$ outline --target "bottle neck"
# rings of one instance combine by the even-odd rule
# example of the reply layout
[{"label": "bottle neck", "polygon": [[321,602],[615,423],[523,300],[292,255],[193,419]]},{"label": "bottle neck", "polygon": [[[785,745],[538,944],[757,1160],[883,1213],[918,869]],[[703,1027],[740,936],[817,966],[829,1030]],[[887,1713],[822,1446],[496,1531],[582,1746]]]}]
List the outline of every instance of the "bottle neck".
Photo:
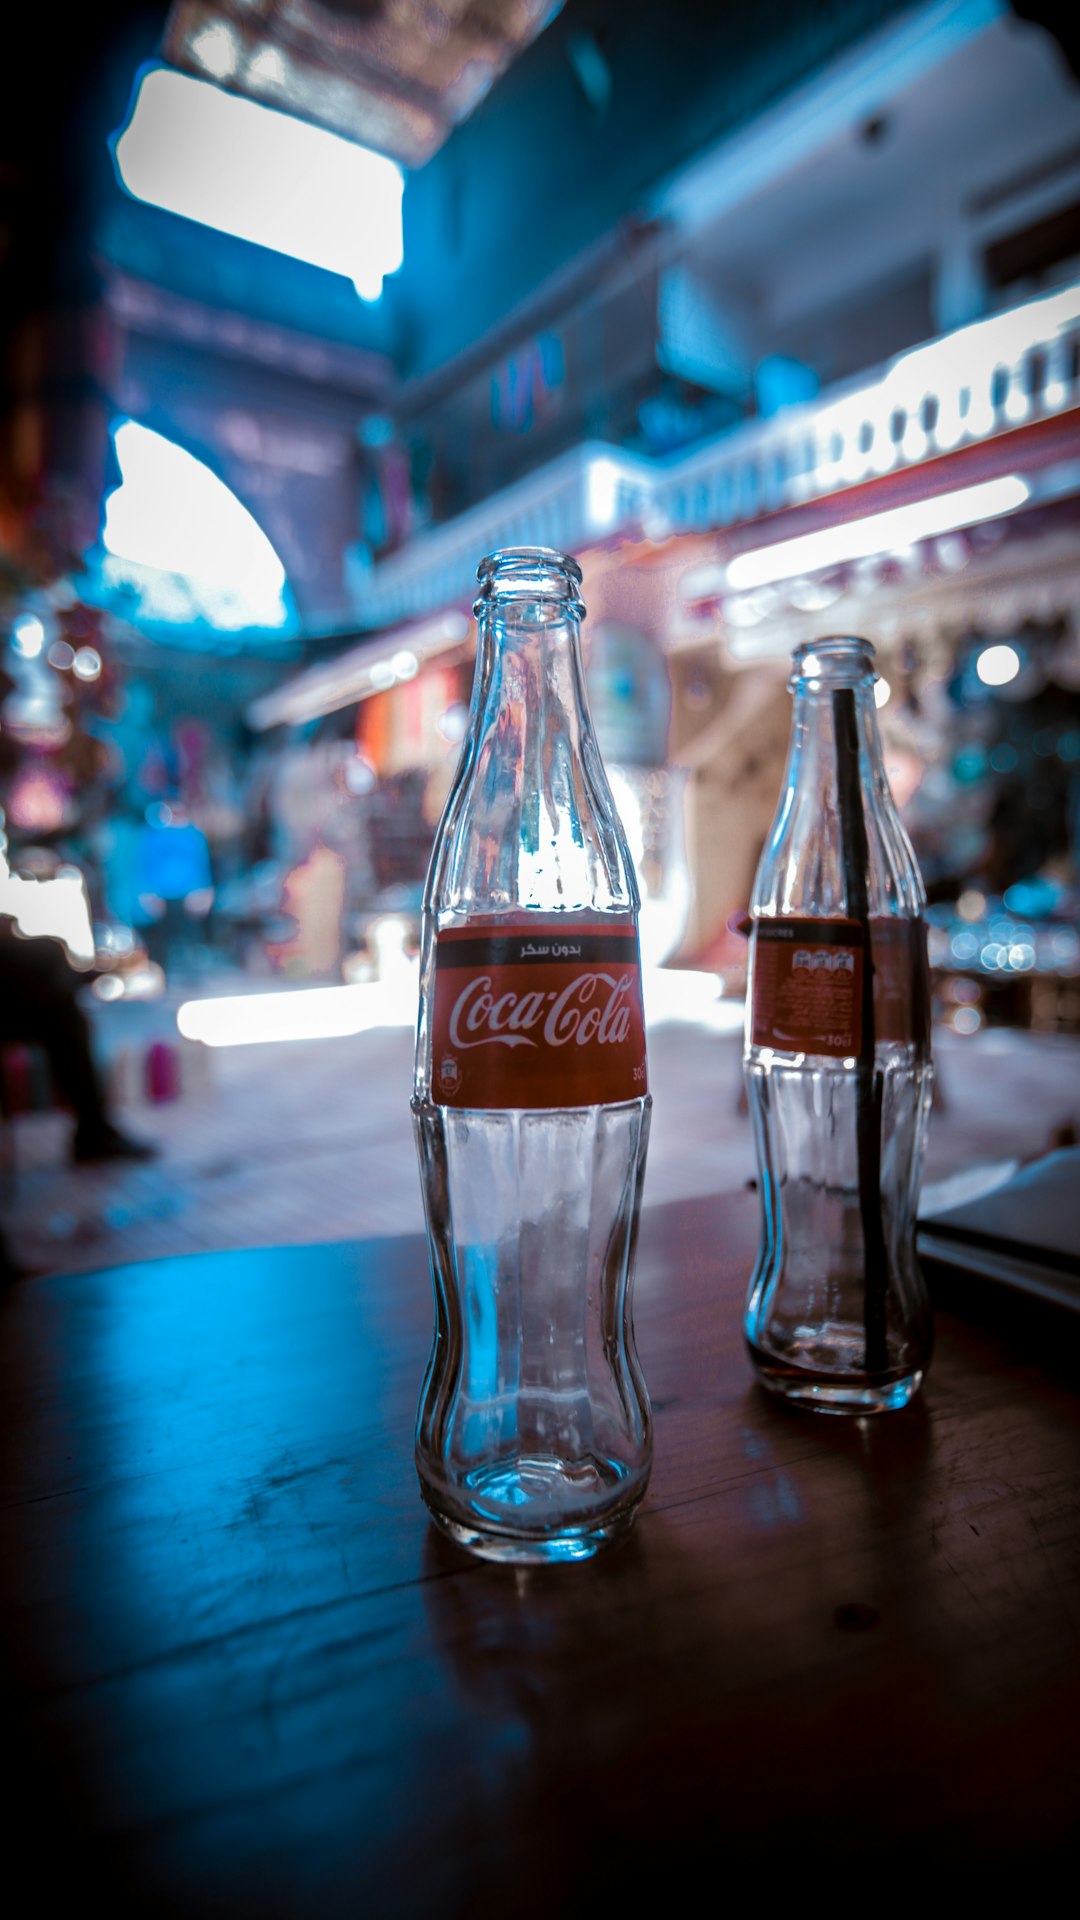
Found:
[{"label": "bottle neck", "polygon": [[563,605],[580,621],[586,611],[580,593],[582,574],[578,564],[571,556],[546,548],[505,549],[486,557],[478,568],[479,593],[473,610],[479,620],[489,608],[520,608],[522,612],[531,605]]},{"label": "bottle neck", "polygon": [[484,559],[478,571],[480,590],[474,609],[478,622],[478,641],[471,730],[477,745],[484,741],[501,758],[503,778],[512,773],[506,759],[515,763],[512,779],[516,791],[541,796],[558,773],[559,751],[580,753],[591,734],[581,647],[580,623],[585,611],[580,595],[581,570],[572,558],[547,549],[512,549]]},{"label": "bottle neck", "polygon": [[573,559],[543,550],[521,550],[485,561],[480,570],[477,662],[469,724],[425,898],[432,910],[475,915],[530,908],[557,911],[637,909],[636,884],[595,741],[589,713],[580,636],[580,571]]},{"label": "bottle neck", "polygon": [[[874,692],[877,677],[871,645],[855,637],[831,637],[801,648],[795,654],[792,678],[793,713],[787,782],[835,780],[837,795],[856,777],[869,794],[886,783]],[[851,755],[857,752],[857,769],[851,765]]]},{"label": "bottle neck", "polygon": [[869,676],[852,684],[830,685],[795,683],[791,734],[786,784],[807,778],[827,777],[831,768],[836,768],[839,740],[853,738],[858,752],[860,778],[872,785],[885,778],[881,738],[878,727],[873,678]]},{"label": "bottle neck", "polygon": [[515,762],[514,786],[520,791],[543,792],[556,770],[550,757],[554,748],[579,750],[590,731],[579,622],[576,609],[561,599],[523,598],[493,600],[482,607],[479,618],[472,726],[478,744],[483,741],[502,758],[504,778],[510,771],[507,761]]},{"label": "bottle neck", "polygon": [[792,729],[780,805],[758,869],[752,900],[755,914],[815,913],[863,918],[869,915],[919,913],[923,897],[916,864],[888,785],[874,699],[875,672],[871,647],[857,639],[834,639],[800,649],[795,658]]}]

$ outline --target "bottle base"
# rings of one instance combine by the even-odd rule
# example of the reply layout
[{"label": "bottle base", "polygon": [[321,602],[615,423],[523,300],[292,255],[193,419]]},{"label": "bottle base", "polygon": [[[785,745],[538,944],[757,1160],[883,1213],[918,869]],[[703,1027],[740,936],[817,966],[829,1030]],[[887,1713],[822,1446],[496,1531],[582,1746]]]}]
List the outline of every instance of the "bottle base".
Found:
[{"label": "bottle base", "polygon": [[771,1393],[790,1404],[814,1412],[854,1416],[866,1416],[900,1410],[912,1400],[922,1386],[925,1368],[874,1374],[815,1366],[808,1355],[805,1361],[768,1352],[747,1339],[748,1352],[760,1383]]},{"label": "bottle base", "polygon": [[[586,1560],[623,1537],[632,1525],[645,1488],[643,1481],[631,1492],[623,1471],[605,1462],[603,1474],[594,1464],[583,1467],[537,1456],[506,1461],[476,1471],[450,1502],[421,1478],[421,1495],[436,1526],[457,1544],[480,1558],[511,1565],[547,1565]],[[623,1481],[613,1499],[612,1475]],[[602,1507],[590,1515],[581,1511],[582,1506]]]}]

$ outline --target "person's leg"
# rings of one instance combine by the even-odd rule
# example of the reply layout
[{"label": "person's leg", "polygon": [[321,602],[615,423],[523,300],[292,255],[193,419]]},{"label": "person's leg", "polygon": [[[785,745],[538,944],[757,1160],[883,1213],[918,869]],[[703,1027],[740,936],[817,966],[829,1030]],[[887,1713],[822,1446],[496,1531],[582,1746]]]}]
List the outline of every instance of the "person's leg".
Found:
[{"label": "person's leg", "polygon": [[116,1157],[149,1158],[155,1150],[122,1134],[109,1119],[106,1094],[92,1054],[89,1025],[76,996],[79,977],[70,967],[56,942],[48,939],[17,940],[8,935],[0,940],[0,1040],[40,1046],[46,1055],[56,1091],[76,1116],[73,1157],[81,1161]]},{"label": "person's leg", "polygon": [[104,1087],[93,1056],[87,1019],[74,996],[58,998],[39,1034],[39,1043],[46,1052],[54,1085],[59,1096],[72,1110],[76,1119],[74,1150],[78,1158],[80,1146],[105,1136],[110,1126]]}]

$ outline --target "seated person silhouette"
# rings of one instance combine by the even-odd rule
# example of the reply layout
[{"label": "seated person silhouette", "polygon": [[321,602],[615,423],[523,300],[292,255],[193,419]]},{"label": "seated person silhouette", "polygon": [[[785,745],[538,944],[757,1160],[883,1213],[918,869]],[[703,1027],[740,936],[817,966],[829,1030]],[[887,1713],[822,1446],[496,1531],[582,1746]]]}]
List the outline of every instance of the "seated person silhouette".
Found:
[{"label": "seated person silhouette", "polygon": [[70,966],[60,942],[50,937],[21,938],[10,917],[0,915],[0,1043],[38,1046],[45,1052],[57,1095],[70,1107],[75,1117],[71,1156],[78,1164],[117,1159],[149,1159],[157,1149],[124,1133],[111,1119],[105,1089],[92,1054],[89,1024],[76,996],[80,981],[85,978]]}]

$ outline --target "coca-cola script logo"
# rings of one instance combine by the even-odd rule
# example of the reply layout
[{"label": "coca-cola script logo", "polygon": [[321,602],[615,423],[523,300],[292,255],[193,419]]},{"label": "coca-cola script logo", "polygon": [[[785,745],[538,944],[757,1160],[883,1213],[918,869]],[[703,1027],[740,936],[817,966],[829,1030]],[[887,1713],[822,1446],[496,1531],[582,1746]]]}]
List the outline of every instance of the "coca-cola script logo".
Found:
[{"label": "coca-cola script logo", "polygon": [[580,923],[472,924],[447,930],[437,940],[432,1038],[432,1071],[436,1096],[447,1106],[482,1108],[549,1108],[613,1102],[643,1097],[648,1087],[636,924],[630,919]]},{"label": "coca-cola script logo", "polygon": [[537,1047],[540,1041],[530,1036],[530,1029],[541,1028],[543,1045],[559,1047],[575,1042],[578,1046],[615,1044],[624,1041],[631,1032],[631,1010],[627,1002],[635,982],[629,971],[618,978],[605,972],[580,973],[561,990],[494,993],[492,976],[484,975],[471,979],[454,1001],[449,1022],[449,1039],[458,1050],[490,1045]]}]

